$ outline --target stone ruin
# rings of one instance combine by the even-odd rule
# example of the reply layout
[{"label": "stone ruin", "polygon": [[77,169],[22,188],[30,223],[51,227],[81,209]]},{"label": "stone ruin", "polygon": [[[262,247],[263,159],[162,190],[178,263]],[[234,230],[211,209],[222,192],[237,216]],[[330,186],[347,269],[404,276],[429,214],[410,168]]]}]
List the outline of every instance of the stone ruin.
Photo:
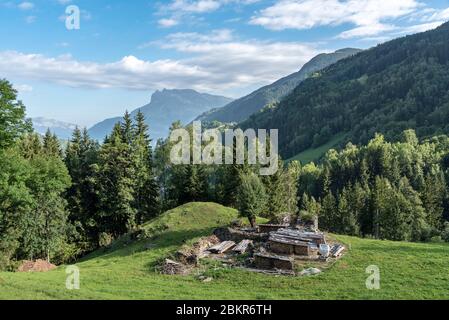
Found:
[{"label": "stone ruin", "polygon": [[[173,270],[180,270],[179,274],[185,274],[185,270],[197,266],[199,259],[206,257],[220,261],[227,266],[244,268],[252,271],[273,274],[284,274],[295,275],[298,262],[305,261],[309,263],[315,261],[323,264],[339,259],[345,250],[344,246],[334,242],[323,233],[315,229],[316,223],[308,226],[300,225],[291,226],[286,220],[283,224],[261,224],[254,228],[247,228],[234,225],[230,227],[215,229],[213,236],[202,238],[192,246],[183,248],[176,253],[174,260],[166,260],[168,274],[173,274]],[[315,274],[321,271],[315,268],[311,268],[298,273],[302,275]],[[177,262],[181,265],[173,265]]]}]

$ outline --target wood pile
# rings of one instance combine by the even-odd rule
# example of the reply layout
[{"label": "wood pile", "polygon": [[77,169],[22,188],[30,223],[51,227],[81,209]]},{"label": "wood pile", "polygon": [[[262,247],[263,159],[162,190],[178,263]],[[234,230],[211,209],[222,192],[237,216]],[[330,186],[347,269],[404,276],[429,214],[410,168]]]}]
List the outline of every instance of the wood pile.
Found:
[{"label": "wood pile", "polygon": [[252,240],[243,240],[232,250],[235,252],[239,254],[242,254],[246,253],[250,246],[251,244],[252,246],[253,242]]},{"label": "wood pile", "polygon": [[235,246],[235,242],[233,241],[224,241],[208,249],[211,253],[220,254],[227,252],[229,250]]},{"label": "wood pile", "polygon": [[278,254],[283,254],[305,256],[316,256],[319,251],[319,244],[325,243],[325,239],[324,234],[300,231],[301,230],[287,229],[282,229],[270,233],[269,244],[271,251]]},{"label": "wood pile", "polygon": [[258,233],[255,229],[245,228],[240,229],[228,228],[218,228],[214,230],[214,235],[218,237],[222,241],[230,241],[239,242],[245,240],[252,240],[256,242],[262,242],[267,241],[269,237],[269,233]]},{"label": "wood pile", "polygon": [[264,269],[271,269],[290,270],[294,270],[294,262],[293,258],[263,253],[259,253],[254,255],[254,262],[257,268]]},{"label": "wood pile", "polygon": [[324,234],[320,233],[301,231],[302,230],[288,229],[281,229],[277,231],[270,233],[270,236],[274,236],[279,238],[283,238],[297,240],[305,242],[311,242],[317,244],[315,245],[325,244],[326,242]]},{"label": "wood pile", "polygon": [[259,233],[268,233],[280,230],[288,227],[288,225],[280,224],[261,224],[257,227],[259,227]]},{"label": "wood pile", "polygon": [[331,248],[330,255],[336,258],[341,256],[345,248],[344,246],[340,245],[336,244],[338,245],[335,245]]}]

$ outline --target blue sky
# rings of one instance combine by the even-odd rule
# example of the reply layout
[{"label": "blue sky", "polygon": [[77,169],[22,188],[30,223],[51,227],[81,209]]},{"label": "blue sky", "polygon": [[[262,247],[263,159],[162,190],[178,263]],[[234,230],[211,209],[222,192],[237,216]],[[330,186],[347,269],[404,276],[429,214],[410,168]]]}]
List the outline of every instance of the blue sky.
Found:
[{"label": "blue sky", "polygon": [[[127,109],[131,110],[149,102],[152,91],[164,88],[191,88],[199,91],[238,97],[298,70],[302,65],[318,53],[327,52],[346,47],[368,48],[393,38],[434,28],[449,19],[449,1],[391,0],[387,1],[367,0],[170,0],[163,1],[126,0],[0,0],[0,77],[5,77],[13,82],[32,117],[42,116],[85,126],[89,126],[105,118],[122,114]],[[71,31],[66,28],[66,8],[74,4],[80,11],[80,29]]]}]

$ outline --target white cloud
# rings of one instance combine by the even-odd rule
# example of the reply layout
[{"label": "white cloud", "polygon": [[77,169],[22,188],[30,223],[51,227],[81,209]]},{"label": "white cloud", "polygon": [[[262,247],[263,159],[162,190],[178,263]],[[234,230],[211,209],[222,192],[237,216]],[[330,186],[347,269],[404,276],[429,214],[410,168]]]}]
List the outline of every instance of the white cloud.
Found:
[{"label": "white cloud", "polygon": [[20,93],[30,92],[33,91],[33,87],[29,85],[25,84],[16,84],[15,86],[14,84],[14,89],[18,91]]},{"label": "white cloud", "polygon": [[34,4],[31,2],[23,2],[18,5],[18,7],[19,9],[24,10],[29,10],[34,8]]},{"label": "white cloud", "polygon": [[417,0],[390,0],[386,1],[370,0],[283,0],[259,12],[251,19],[250,24],[259,25],[272,30],[297,29],[302,30],[322,26],[333,26],[347,24],[347,23],[355,25],[354,29],[344,32],[341,37],[346,38],[364,36],[371,36],[393,29],[392,25],[385,22],[386,21],[405,16],[413,12],[422,6]]},{"label": "white cloud", "polygon": [[177,11],[197,13],[201,13],[214,11],[218,9],[222,5],[222,1],[216,0],[199,0],[195,1],[181,0],[175,0],[170,4],[168,5],[167,9],[173,11]]},{"label": "white cloud", "polygon": [[35,22],[37,18],[36,16],[27,16],[25,19],[26,23],[31,24]]},{"label": "white cloud", "polygon": [[158,24],[162,27],[168,28],[171,27],[175,26],[179,24],[179,21],[171,18],[172,19],[160,19],[158,22]]},{"label": "white cloud", "polygon": [[[166,27],[171,27],[171,26],[179,24],[186,16],[190,18],[195,15],[213,12],[221,8],[226,5],[230,4],[237,5],[248,5],[256,3],[261,0],[171,0],[168,4],[160,5],[160,9],[157,14],[162,15],[170,15],[170,18],[164,19],[158,21],[159,25]],[[172,23],[176,20],[176,24]]]},{"label": "white cloud", "polygon": [[101,88],[122,88],[136,90],[151,90],[165,88],[191,88],[202,91],[228,93],[247,87],[267,84],[297,70],[318,52],[313,46],[295,42],[236,41],[229,30],[217,30],[209,34],[187,33],[175,33],[159,43],[152,44],[187,54],[189,58],[174,60],[169,59],[152,61],[143,60],[133,56],[127,56],[116,62],[102,63],[79,61],[70,56],[48,57],[37,54],[27,54],[14,51],[0,52],[0,74],[14,78],[46,81],[72,87]]}]

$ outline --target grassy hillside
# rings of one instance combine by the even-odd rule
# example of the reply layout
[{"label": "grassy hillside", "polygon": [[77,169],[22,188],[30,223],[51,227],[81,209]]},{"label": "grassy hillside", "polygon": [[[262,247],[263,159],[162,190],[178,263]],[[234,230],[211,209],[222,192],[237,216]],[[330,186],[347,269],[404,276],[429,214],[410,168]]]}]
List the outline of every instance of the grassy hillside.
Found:
[{"label": "grassy hillside", "polygon": [[244,97],[236,100],[225,106],[199,116],[198,119],[204,122],[212,122],[217,121],[225,123],[241,122],[268,105],[279,101],[288,94],[292,92],[297,85],[314,73],[323,69],[331,65],[340,60],[361,52],[359,49],[348,48],[335,51],[337,52],[319,54],[303,66],[301,70],[283,78],[267,86],[261,88]]},{"label": "grassy hillside", "polygon": [[332,140],[325,144],[316,148],[311,148],[306,150],[287,160],[287,162],[296,161],[300,161],[303,165],[311,162],[315,162],[319,160],[332,148],[334,148],[344,141],[346,134],[340,134],[335,136]]},{"label": "grassy hillside", "polygon": [[[432,299],[449,299],[448,282],[449,246],[445,244],[416,244],[384,241],[366,240],[348,237],[337,237],[351,248],[349,253],[323,274],[311,278],[266,276],[240,270],[219,268],[206,271],[206,275],[215,278],[211,283],[202,283],[193,276],[167,276],[156,273],[154,269],[159,261],[174,251],[186,241],[188,242],[201,235],[208,235],[214,227],[227,224],[237,216],[236,211],[216,204],[208,203],[191,203],[170,211],[144,226],[147,233],[157,236],[151,241],[145,240],[134,242],[124,238],[108,250],[98,251],[77,264],[81,273],[81,289],[77,291],[69,291],[65,289],[65,268],[61,267],[49,273],[34,274],[0,273],[0,299],[7,299]],[[365,270],[368,265],[378,265],[381,273],[381,289],[376,291],[367,290],[365,286],[366,275]]]}]

